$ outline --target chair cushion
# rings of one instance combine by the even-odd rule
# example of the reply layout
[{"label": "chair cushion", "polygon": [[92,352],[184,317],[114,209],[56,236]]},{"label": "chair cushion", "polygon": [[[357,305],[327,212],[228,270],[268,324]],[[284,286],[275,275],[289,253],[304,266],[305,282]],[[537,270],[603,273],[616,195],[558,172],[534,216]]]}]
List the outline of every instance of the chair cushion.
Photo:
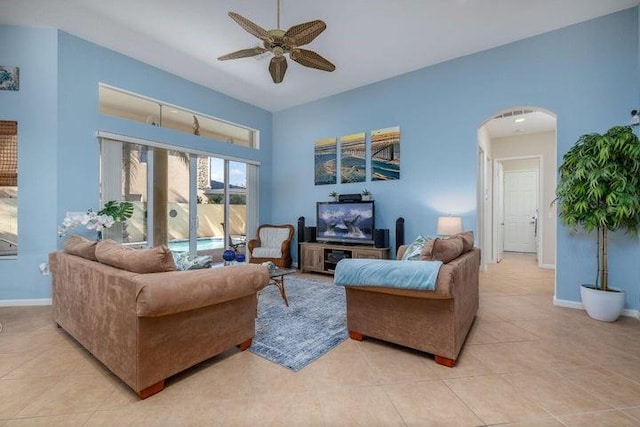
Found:
[{"label": "chair cushion", "polygon": [[[282,243],[288,239],[290,230],[288,228],[274,227],[262,227],[259,232],[260,244],[261,247],[272,248],[277,248],[279,252],[274,256],[279,257],[283,255],[280,251]],[[255,248],[254,250],[253,256],[259,256],[255,254]]]},{"label": "chair cushion", "polygon": [[275,248],[267,247],[257,247],[253,249],[251,256],[255,258],[278,258],[282,257],[282,251],[280,247]]}]

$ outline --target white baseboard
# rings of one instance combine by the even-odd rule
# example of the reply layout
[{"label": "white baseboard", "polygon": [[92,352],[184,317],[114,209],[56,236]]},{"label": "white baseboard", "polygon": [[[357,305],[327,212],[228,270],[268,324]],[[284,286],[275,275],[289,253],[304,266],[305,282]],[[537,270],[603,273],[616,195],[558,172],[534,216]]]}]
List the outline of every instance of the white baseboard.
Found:
[{"label": "white baseboard", "polygon": [[541,263],[540,268],[547,269],[551,269],[555,270],[556,268],[557,267],[553,264],[542,264]]},{"label": "white baseboard", "polygon": [[[584,310],[582,303],[574,301],[567,300],[563,300],[557,299],[554,295],[553,304],[560,307]],[[635,318],[640,320],[640,310],[628,309],[623,309],[622,316],[630,317]]]},{"label": "white baseboard", "polygon": [[52,298],[46,299],[31,299],[9,300],[0,300],[0,307],[23,306],[43,306],[52,304]]}]

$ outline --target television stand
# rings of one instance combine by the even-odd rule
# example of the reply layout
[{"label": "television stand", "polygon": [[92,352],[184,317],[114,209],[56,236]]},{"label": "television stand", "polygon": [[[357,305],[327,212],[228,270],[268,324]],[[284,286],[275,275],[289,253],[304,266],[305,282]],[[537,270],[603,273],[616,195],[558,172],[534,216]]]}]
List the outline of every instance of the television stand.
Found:
[{"label": "television stand", "polygon": [[348,258],[373,259],[390,259],[390,248],[378,248],[371,246],[351,245],[336,243],[305,242],[301,244],[301,258],[299,261],[299,265],[301,272],[315,272],[333,274],[337,264],[341,259]]}]

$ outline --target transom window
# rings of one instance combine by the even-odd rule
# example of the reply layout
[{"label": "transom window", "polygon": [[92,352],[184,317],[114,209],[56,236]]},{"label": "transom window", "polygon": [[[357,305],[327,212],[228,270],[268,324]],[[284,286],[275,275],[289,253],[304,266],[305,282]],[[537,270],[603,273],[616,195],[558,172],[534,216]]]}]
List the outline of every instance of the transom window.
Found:
[{"label": "transom window", "polygon": [[183,108],[109,86],[101,83],[99,87],[99,106],[101,113],[112,116],[146,123],[150,125],[173,129],[178,131],[232,144],[254,148],[258,148],[257,130],[252,129]]}]

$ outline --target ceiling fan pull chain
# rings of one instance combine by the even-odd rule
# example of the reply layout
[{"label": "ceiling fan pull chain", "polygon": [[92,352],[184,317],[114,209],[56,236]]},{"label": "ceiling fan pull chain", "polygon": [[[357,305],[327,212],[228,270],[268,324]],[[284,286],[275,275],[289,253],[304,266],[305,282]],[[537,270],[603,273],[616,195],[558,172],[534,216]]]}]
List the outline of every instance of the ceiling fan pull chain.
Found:
[{"label": "ceiling fan pull chain", "polygon": [[277,0],[277,29],[280,29],[280,0]]}]

